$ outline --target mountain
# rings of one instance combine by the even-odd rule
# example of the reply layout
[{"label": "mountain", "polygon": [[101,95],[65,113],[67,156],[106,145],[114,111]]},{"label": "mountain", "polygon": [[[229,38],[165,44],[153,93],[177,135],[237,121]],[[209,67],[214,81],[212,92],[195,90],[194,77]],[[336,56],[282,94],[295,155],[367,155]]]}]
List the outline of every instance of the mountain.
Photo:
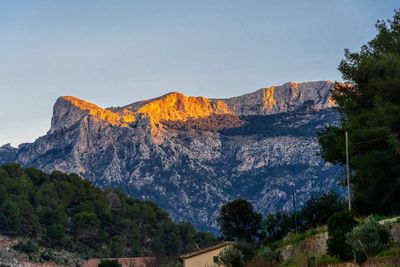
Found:
[{"label": "mountain", "polygon": [[339,190],[337,185],[341,169],[324,161],[318,155],[319,149],[316,139],[316,132],[327,125],[338,122],[338,114],[330,97],[331,81],[288,83],[281,86],[274,86],[241,96],[225,99],[211,99],[203,97],[188,97],[180,93],[170,93],[158,98],[138,102],[121,107],[104,108],[71,96],[60,97],[55,103],[50,129],[46,135],[39,138],[34,142],[22,144],[16,149],[7,145],[0,148],[0,162],[15,161],[25,166],[34,166],[48,171],[57,170],[76,173],[102,187],[118,186],[124,191],[138,198],[153,200],[169,212],[175,220],[188,220],[201,229],[216,230],[215,218],[222,203],[237,197],[243,197],[249,200],[263,213],[292,207],[292,192],[296,190],[296,199],[300,205],[313,195],[331,190]]}]

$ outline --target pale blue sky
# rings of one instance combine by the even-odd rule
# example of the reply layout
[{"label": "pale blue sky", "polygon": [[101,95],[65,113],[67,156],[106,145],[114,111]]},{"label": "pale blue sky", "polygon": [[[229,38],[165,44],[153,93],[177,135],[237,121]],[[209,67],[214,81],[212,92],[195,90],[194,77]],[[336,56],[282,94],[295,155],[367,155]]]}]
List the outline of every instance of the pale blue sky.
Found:
[{"label": "pale blue sky", "polygon": [[274,84],[278,85],[288,81],[329,80],[340,80],[340,74],[336,69],[343,56],[343,48],[356,50],[375,35],[374,25],[377,19],[386,19],[391,17],[395,8],[400,8],[399,1],[381,0],[329,0],[255,1],[249,0],[169,1],[75,0],[67,1],[55,0],[39,1],[0,0],[0,145],[10,142],[14,145],[24,142],[30,142],[42,135],[49,129],[53,104],[59,95],[74,95],[105,107],[122,105],[174,91],[180,91],[188,95],[200,95],[210,97],[226,97],[238,95]]}]

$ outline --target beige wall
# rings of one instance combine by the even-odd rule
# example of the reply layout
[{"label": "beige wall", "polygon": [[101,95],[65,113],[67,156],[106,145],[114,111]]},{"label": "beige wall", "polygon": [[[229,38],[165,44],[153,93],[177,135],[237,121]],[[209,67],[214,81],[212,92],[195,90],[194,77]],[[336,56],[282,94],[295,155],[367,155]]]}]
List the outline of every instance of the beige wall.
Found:
[{"label": "beige wall", "polygon": [[218,256],[219,253],[223,250],[228,247],[230,247],[233,245],[229,245],[198,255],[183,260],[183,267],[214,267],[218,266],[218,265],[214,263],[214,256]]}]

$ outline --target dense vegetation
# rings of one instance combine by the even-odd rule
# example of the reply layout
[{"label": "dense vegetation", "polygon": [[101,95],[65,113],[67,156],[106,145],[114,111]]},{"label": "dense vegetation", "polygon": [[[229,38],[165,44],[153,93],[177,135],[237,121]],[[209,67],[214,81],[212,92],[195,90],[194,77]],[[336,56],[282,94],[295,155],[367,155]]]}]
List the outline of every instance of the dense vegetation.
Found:
[{"label": "dense vegetation", "polygon": [[92,186],[90,182],[74,174],[67,174],[55,171],[49,174],[33,168],[22,169],[18,164],[7,164],[0,167],[0,233],[12,236],[21,236],[28,237],[43,246],[59,248],[78,253],[84,256],[92,257],[96,256],[103,257],[129,256],[157,254],[174,255],[199,247],[206,246],[214,241],[214,237],[210,234],[197,232],[191,224],[183,222],[177,224],[172,222],[168,214],[151,202],[138,200],[124,195],[117,189],[113,191],[103,191]]},{"label": "dense vegetation", "polygon": [[354,199],[354,207],[356,212],[367,215],[371,213],[392,214],[400,214],[400,115],[400,10],[397,10],[392,20],[387,22],[378,21],[376,25],[377,31],[377,36],[361,48],[360,52],[353,53],[346,49],[344,60],[338,65],[346,84],[337,83],[332,93],[338,105],[341,118],[339,125],[326,128],[319,136],[322,154],[326,160],[336,163],[345,163],[345,132],[348,131],[350,146],[349,153],[352,172],[351,182]]},{"label": "dense vegetation", "polygon": [[264,218],[263,227],[266,237],[265,241],[272,242],[279,241],[289,233],[298,231],[299,232],[304,232],[310,229],[325,225],[333,214],[345,210],[345,205],[343,200],[336,193],[331,192],[309,199],[301,210],[295,213],[283,212],[285,211],[269,214]]},{"label": "dense vegetation", "polygon": [[262,241],[265,243],[275,242],[280,240],[289,233],[298,231],[303,232],[321,226],[326,225],[332,215],[345,211],[346,207],[344,201],[336,193],[330,192],[308,200],[300,211],[291,213],[284,211],[268,214],[263,218],[261,214],[257,213],[249,201],[242,199],[237,199],[227,203],[221,207],[217,220],[219,225],[219,228],[225,239],[248,243],[259,243]]},{"label": "dense vegetation", "polygon": [[[370,216],[364,220],[360,218],[355,219],[352,213],[348,212],[344,201],[336,193],[327,193],[309,200],[301,210],[295,213],[281,212],[266,215],[264,218],[256,212],[248,201],[241,199],[234,200],[221,207],[218,222],[224,239],[236,241],[236,246],[223,250],[219,255],[219,262],[225,266],[239,267],[272,266],[296,266],[303,265],[306,260],[308,266],[317,266],[316,262],[323,264],[337,263],[341,261],[352,260],[355,255],[358,262],[362,262],[386,250],[393,254],[397,253],[398,243],[391,240],[388,226],[378,223],[376,219]],[[321,255],[316,249],[317,239],[324,240],[324,236],[327,236],[327,254]],[[281,253],[287,249],[293,253],[288,259],[284,260]]]},{"label": "dense vegetation", "polygon": [[[95,188],[87,181],[74,174],[55,172],[48,174],[33,168],[24,169],[16,164],[7,164],[0,167],[0,233],[15,236],[27,236],[43,245],[79,252],[85,255],[107,257],[158,254],[176,254],[209,244],[216,240],[212,235],[198,232],[188,223],[174,224],[168,215],[151,202],[141,201],[123,195],[119,190],[105,191]],[[398,136],[400,127],[400,9],[389,23],[377,22],[378,35],[357,53],[346,52],[346,59],[338,66],[348,84],[335,84],[332,97],[338,102],[341,119],[339,125],[327,127],[319,136],[323,156],[330,162],[345,163],[344,131],[349,132],[353,190],[355,211],[361,214],[395,214],[400,212],[400,140]],[[336,193],[328,193],[308,200],[300,211],[269,214],[264,217],[255,211],[252,205],[244,199],[237,199],[222,206],[218,218],[219,228],[225,239],[237,241],[237,245],[220,253],[218,260],[221,264],[232,267],[253,266],[276,266],[282,262],[280,249],[288,245],[295,245],[319,231],[314,228],[327,225],[328,237],[328,255],[320,255],[319,263],[331,263],[352,258],[354,254],[359,262],[381,253],[391,253],[398,256],[399,244],[391,243],[388,229],[372,217],[355,219],[353,213],[348,212],[344,201]],[[317,257],[305,255],[307,266],[317,266]],[[31,241],[20,245],[22,251],[34,251],[35,247]],[[253,132],[263,131],[265,124],[252,127]],[[181,266],[180,263],[172,262],[169,266]],[[104,266],[108,266],[116,262],[103,262]],[[252,117],[253,122],[258,122],[258,117]],[[229,134],[241,131],[240,127]],[[210,122],[204,121],[205,128]],[[299,261],[292,266],[298,266]]]},{"label": "dense vegetation", "polygon": [[[303,232],[302,238],[307,237],[307,229],[311,231],[316,227],[327,224],[329,218],[333,215],[344,211],[346,207],[343,200],[335,193],[331,192],[308,200],[300,211],[294,213],[282,212],[267,215],[263,218],[261,214],[257,213],[249,201],[242,199],[237,199],[227,203],[221,207],[217,221],[221,232],[226,240],[235,240],[237,244],[234,250],[221,254],[224,263],[231,261],[234,267],[243,265],[236,265],[232,262],[241,262],[249,264],[256,264],[252,261],[258,261],[263,262],[267,261],[275,263],[279,261],[279,253],[270,247],[277,248],[278,245],[282,245],[282,239],[289,234],[297,232]],[[342,238],[345,243],[345,234]]]},{"label": "dense vegetation", "polygon": [[[356,214],[361,215],[379,214],[390,215],[400,214],[400,54],[400,10],[396,10],[392,20],[387,22],[379,21],[376,25],[378,35],[357,53],[345,52],[345,58],[338,67],[346,83],[335,83],[332,94],[337,103],[340,116],[339,125],[327,127],[318,137],[323,157],[332,163],[346,163],[345,132],[349,132],[350,146],[350,159],[353,202]],[[221,231],[227,238],[238,240],[240,253],[231,250],[220,254],[221,258],[231,266],[277,266],[279,262],[286,266],[297,266],[302,265],[317,266],[317,259],[320,263],[331,263],[352,259],[355,255],[357,261],[363,261],[377,255],[392,255],[397,267],[399,246],[398,240],[391,240],[388,227],[379,223],[372,217],[355,219],[354,213],[347,211],[343,201],[332,193],[309,200],[300,212],[281,212],[267,215],[260,227],[258,214],[246,205],[233,202],[226,204],[221,210],[219,220]],[[315,227],[327,224],[328,238],[327,243],[329,255],[322,255],[309,257],[307,248],[301,250],[307,255],[300,255],[300,260],[289,261],[282,263],[280,256],[281,248],[287,245],[294,246],[301,239],[307,238],[312,231],[318,233]],[[249,262],[244,256],[249,253],[240,249],[240,243],[249,241],[251,236],[259,232],[264,233],[264,239],[258,245]],[[233,214],[246,214],[245,220],[236,219]],[[242,252],[244,262],[237,261]],[[258,228],[254,229],[255,224]]]}]

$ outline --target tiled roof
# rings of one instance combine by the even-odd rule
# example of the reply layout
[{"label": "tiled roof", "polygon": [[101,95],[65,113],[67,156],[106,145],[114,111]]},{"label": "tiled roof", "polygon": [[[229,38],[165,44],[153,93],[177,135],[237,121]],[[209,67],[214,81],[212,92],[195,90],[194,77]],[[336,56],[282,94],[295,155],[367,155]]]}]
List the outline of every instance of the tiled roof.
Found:
[{"label": "tiled roof", "polygon": [[210,251],[215,250],[229,245],[233,245],[237,244],[235,242],[227,241],[216,245],[201,249],[185,254],[180,256],[179,259],[185,259],[202,254]]}]

